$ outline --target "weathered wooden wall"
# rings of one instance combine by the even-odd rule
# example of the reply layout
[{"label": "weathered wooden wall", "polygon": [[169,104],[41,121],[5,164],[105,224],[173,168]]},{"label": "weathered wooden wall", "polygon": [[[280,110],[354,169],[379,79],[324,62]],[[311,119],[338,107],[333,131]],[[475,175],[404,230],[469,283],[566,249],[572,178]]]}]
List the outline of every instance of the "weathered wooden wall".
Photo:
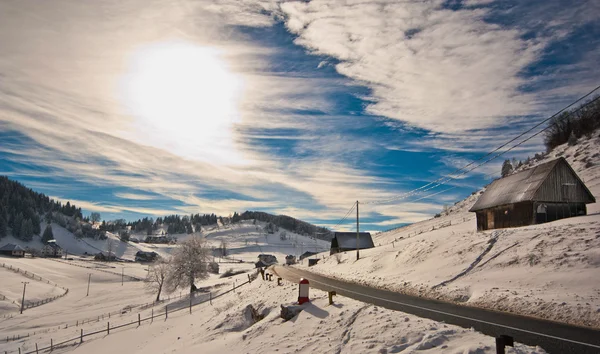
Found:
[{"label": "weathered wooden wall", "polygon": [[542,184],[535,195],[535,200],[541,202],[552,202],[589,203],[593,203],[594,201],[590,196],[580,181],[566,163],[558,163]]}]

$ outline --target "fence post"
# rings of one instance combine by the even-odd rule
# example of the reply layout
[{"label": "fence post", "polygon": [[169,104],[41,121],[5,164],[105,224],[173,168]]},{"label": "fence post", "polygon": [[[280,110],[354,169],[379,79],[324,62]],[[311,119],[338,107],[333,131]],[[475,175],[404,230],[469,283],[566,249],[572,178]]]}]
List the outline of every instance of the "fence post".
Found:
[{"label": "fence post", "polygon": [[110,334],[110,322],[107,322],[107,335]]},{"label": "fence post", "polygon": [[39,352],[38,348],[38,344],[37,343],[35,344],[36,348],[36,354],[40,353]]},{"label": "fence post", "polygon": [[50,346],[50,350],[53,351],[53,340],[51,337],[50,343],[51,341]]},{"label": "fence post", "polygon": [[139,312],[138,315],[138,326],[141,326],[141,316]]},{"label": "fence post", "polygon": [[169,318],[168,317],[168,305],[165,305],[165,319]]},{"label": "fence post", "polygon": [[83,328],[81,328],[80,337],[80,343],[84,342],[83,341]]},{"label": "fence post", "polygon": [[209,300],[211,306],[212,304],[212,292],[209,292]]},{"label": "fence post", "polygon": [[154,316],[154,311],[152,307],[151,321],[152,324]]}]

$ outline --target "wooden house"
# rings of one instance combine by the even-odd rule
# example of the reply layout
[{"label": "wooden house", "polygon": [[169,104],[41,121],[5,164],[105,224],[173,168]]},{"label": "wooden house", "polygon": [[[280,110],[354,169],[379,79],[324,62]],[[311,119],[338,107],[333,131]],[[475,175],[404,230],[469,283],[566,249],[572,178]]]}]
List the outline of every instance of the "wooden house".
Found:
[{"label": "wooden house", "polygon": [[44,246],[42,249],[42,256],[45,257],[51,257],[58,258],[62,257],[63,253],[63,251],[61,247],[57,244],[55,240],[49,240]]},{"label": "wooden house", "polygon": [[374,244],[370,233],[366,232],[360,232],[357,236],[357,232],[335,232],[333,238],[331,242],[330,254],[334,254],[351,250],[373,248]]},{"label": "wooden house", "polygon": [[0,248],[0,254],[5,255],[16,257],[24,257],[25,255],[25,250],[21,246],[9,243]]},{"label": "wooden house", "polygon": [[476,213],[478,230],[483,230],[523,226],[548,222],[560,219],[587,214],[586,204],[595,203],[595,198],[565,159],[562,157],[494,181],[487,188],[470,210]]}]

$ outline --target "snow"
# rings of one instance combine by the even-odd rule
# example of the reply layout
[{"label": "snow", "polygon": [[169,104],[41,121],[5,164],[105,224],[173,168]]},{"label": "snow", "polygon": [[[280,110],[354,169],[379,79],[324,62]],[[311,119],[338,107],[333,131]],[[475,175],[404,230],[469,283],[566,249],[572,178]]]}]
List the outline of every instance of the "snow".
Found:
[{"label": "snow", "polygon": [[[281,287],[275,282],[263,281],[259,279],[213,301],[212,306],[207,303],[194,307],[192,316],[186,310],[168,314],[168,319],[158,318],[151,323],[144,321],[140,327],[135,325],[85,338],[81,346],[76,339],[72,345],[53,350],[56,354],[69,352],[96,354],[109,352],[122,353],[225,353],[287,353],[300,352],[323,353],[386,353],[424,351],[460,353],[495,353],[494,339],[474,331],[381,308],[340,296],[335,297],[333,306],[328,304],[327,293],[311,288],[311,301],[298,316],[286,322],[279,318],[280,306],[293,303],[297,296],[297,285],[286,282]],[[102,302],[104,307],[96,307],[95,311],[108,311],[108,304],[123,306],[133,302],[132,298],[140,297],[138,283],[128,282],[122,287],[114,279],[106,278],[100,293],[96,290],[94,299],[85,296],[81,291],[86,285],[85,271],[64,264],[41,259],[39,265],[55,265],[55,269],[73,275],[72,287],[74,291],[56,302],[27,311],[23,315],[0,321],[0,332],[9,336],[16,332],[38,331],[25,340],[1,342],[0,349],[16,351],[18,344],[25,350],[33,350],[36,344],[46,347],[52,338],[55,343],[60,340],[78,337],[80,328],[84,328],[84,332],[105,329],[108,321],[114,326],[137,320],[137,312],[141,311],[144,318],[149,310],[135,309],[130,313],[72,327],[74,321],[83,317],[82,310],[88,317],[93,314],[84,308]],[[508,348],[507,353],[546,353],[540,348],[530,347],[517,343],[515,348]],[[265,318],[254,324],[246,309],[250,304]],[[164,307],[156,307],[156,313],[164,313]],[[70,327],[66,328],[61,322],[69,321]],[[70,311],[58,311],[70,306]],[[51,328],[49,332],[38,333]]]},{"label": "snow", "polygon": [[[222,241],[226,242],[230,259],[256,262],[258,253],[267,253],[275,255],[281,263],[285,260],[285,256],[291,254],[298,256],[307,251],[317,251],[321,252],[329,249],[329,242],[294,233],[285,229],[281,229],[273,234],[268,234],[263,231],[265,223],[260,221],[255,224],[248,220],[237,223],[218,227],[216,225],[205,227],[201,233],[187,234],[174,234],[169,236],[173,237],[180,243],[191,237],[205,236],[211,247],[219,247]],[[155,252],[164,257],[168,257],[178,246],[166,244],[150,244],[142,242],[122,242],[116,234],[106,232],[107,239],[78,238],[66,229],[52,222],[53,235],[58,245],[70,255],[94,255],[100,252],[107,254],[109,250],[117,257],[126,260],[134,260],[137,251]],[[34,236],[33,241],[27,242],[9,236],[2,239],[1,244],[12,243],[27,247],[39,249],[43,247],[39,236]],[[145,240],[145,234],[134,234],[130,237]],[[280,236],[283,231],[287,234],[287,240],[281,240]],[[42,226],[42,231],[45,227],[45,222]]]},{"label": "snow", "polygon": [[[589,216],[565,219],[546,224],[511,229],[476,232],[474,214],[467,212],[478,196],[479,192],[456,204],[440,217],[375,235],[376,248],[361,251],[361,259],[356,262],[353,252],[331,257],[324,253],[319,254],[320,263],[310,269],[319,273],[351,281],[411,294],[596,327],[600,327],[600,219],[598,203],[588,206]],[[169,318],[120,329],[86,338],[83,344],[54,349],[58,353],[165,353],[169,352],[238,353],[270,352],[359,353],[366,352],[383,353],[412,352],[495,353],[494,339],[474,331],[377,307],[339,296],[329,306],[326,293],[311,289],[311,301],[297,317],[287,322],[279,318],[279,305],[293,303],[297,296],[297,285],[284,282],[283,287],[260,279],[208,304],[196,305],[191,316],[187,311],[170,313]],[[86,333],[105,328],[109,320],[112,326],[137,320],[137,314],[164,313],[165,308],[184,308],[188,300],[180,293],[152,306],[155,295],[147,292],[142,283],[126,276],[144,278],[148,265],[138,263],[96,262],[89,257],[73,256],[72,260],[3,257],[0,261],[36,274],[58,286],[27,279],[21,274],[0,268],[0,293],[9,300],[0,302],[0,350],[16,352],[18,348],[32,351],[37,343],[42,346],[77,337],[82,327]],[[264,223],[245,221],[238,224],[204,228],[202,233],[211,246],[218,247],[224,240],[231,254],[220,263],[221,273],[230,268],[247,272],[228,278],[213,275],[195,285],[213,293],[221,292],[247,280],[259,253],[275,254],[282,263],[286,254],[298,255],[308,250],[326,251],[330,243],[287,232],[289,239],[282,241],[278,233],[264,235]],[[111,249],[119,258],[132,259],[138,250],[153,251],[167,257],[178,246],[172,245],[121,242],[116,235],[108,233],[108,240],[79,239],[60,226],[52,224],[56,241],[72,255],[93,254]],[[560,155],[565,156],[596,197],[600,191],[600,139],[591,138],[571,147],[561,146],[536,164]],[[29,281],[26,297],[29,301],[54,296],[59,287],[70,288],[66,295],[52,302],[16,314],[22,281]],[[543,349],[518,344],[507,353],[544,353]],[[254,324],[245,308],[253,305],[266,318]],[[27,244],[10,237],[4,241],[27,246],[40,245],[39,237]],[[6,342],[1,338],[25,335],[29,337]],[[175,235],[179,242],[197,235]],[[206,294],[198,294],[195,301],[206,298]],[[89,296],[87,290],[90,273],[91,280]]]},{"label": "snow", "polygon": [[[599,203],[588,205],[588,216],[570,218],[533,226],[477,232],[474,213],[467,212],[480,195],[481,190],[453,206],[442,216],[376,235],[374,239],[377,248],[361,251],[361,259],[356,261],[354,252],[348,252],[339,257],[329,255],[311,270],[325,275],[400,292],[459,303],[588,326],[600,327],[600,226]],[[589,139],[583,139],[575,146],[562,145],[535,164],[542,163],[563,155],[597,198],[600,194],[600,137]]]}]

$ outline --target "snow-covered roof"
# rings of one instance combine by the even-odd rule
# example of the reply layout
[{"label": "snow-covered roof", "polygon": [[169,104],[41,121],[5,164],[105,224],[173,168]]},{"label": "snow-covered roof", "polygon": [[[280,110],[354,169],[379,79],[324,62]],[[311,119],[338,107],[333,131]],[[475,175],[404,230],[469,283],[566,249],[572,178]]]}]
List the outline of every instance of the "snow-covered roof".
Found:
[{"label": "snow-covered roof", "polygon": [[[357,249],[357,232],[335,232],[334,237],[332,241],[332,248],[351,249]],[[366,232],[359,232],[359,239],[358,243],[359,249],[373,248],[374,244],[370,233]]]},{"label": "snow-covered roof", "polygon": [[9,243],[5,245],[1,247],[0,246],[0,251],[26,251],[21,246],[10,243]]},{"label": "snow-covered roof", "polygon": [[[549,201],[540,192],[542,185],[549,177],[557,165],[562,164],[567,168],[564,170],[572,172],[571,180],[578,181],[583,195],[582,202],[584,199],[586,203],[595,202],[595,198],[572,169],[564,158],[560,158],[541,164],[529,169],[498,179],[491,183],[470,210],[472,212],[490,208],[497,206],[512,204],[529,201]],[[552,186],[554,189],[558,188],[560,193],[560,187]]]}]

